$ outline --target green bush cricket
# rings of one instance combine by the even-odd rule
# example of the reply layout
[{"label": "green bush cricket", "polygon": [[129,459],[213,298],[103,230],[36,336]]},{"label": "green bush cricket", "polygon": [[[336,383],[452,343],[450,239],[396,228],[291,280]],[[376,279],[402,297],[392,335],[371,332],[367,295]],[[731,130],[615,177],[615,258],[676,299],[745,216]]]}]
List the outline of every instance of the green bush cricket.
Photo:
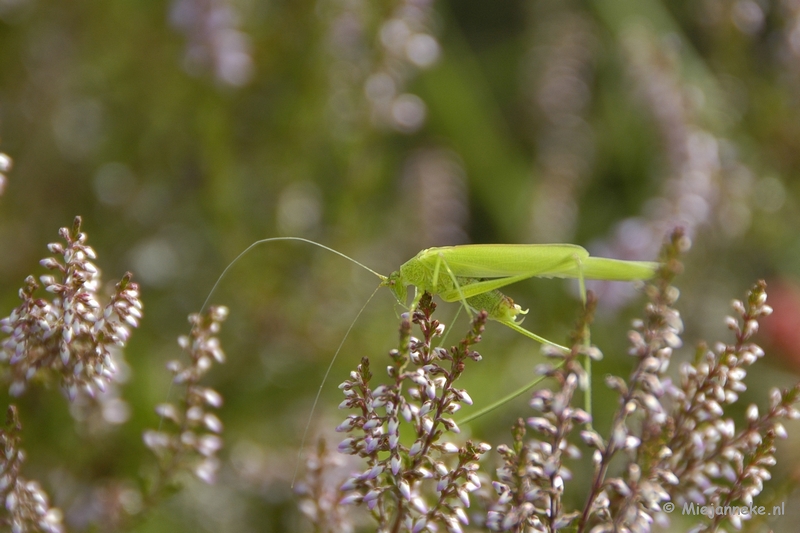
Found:
[{"label": "green bush cricket", "polygon": [[[647,279],[653,276],[660,264],[655,262],[631,261],[592,257],[585,248],[572,244],[484,244],[440,247],[424,249],[389,276],[382,275],[343,253],[311,240],[299,237],[275,237],[256,241],[236,257],[223,271],[203,305],[204,309],[216,288],[231,267],[255,246],[276,241],[294,241],[303,242],[325,249],[360,266],[380,279],[379,287],[386,286],[392,291],[400,305],[413,312],[425,291],[447,302],[460,302],[469,313],[485,310],[490,318],[538,342],[567,352],[566,347],[548,340],[521,327],[518,316],[528,313],[498,289],[534,277],[579,279],[581,297],[585,300],[585,280],[634,281]],[[467,422],[495,408],[540,382],[540,378],[462,421]],[[312,407],[308,428],[325,382],[344,341],[352,328],[351,324],[326,371]],[[586,385],[586,410],[591,416],[590,360],[587,356],[585,366],[589,379]],[[415,295],[409,307],[407,303],[407,286],[415,287]],[[353,323],[357,320],[364,308],[362,308]]]},{"label": "green bush cricket", "polygon": [[516,316],[528,313],[497,289],[533,277],[556,278],[574,278],[580,280],[581,296],[585,297],[584,280],[634,281],[647,279],[653,276],[659,264],[654,262],[631,261],[592,257],[585,248],[572,244],[485,244],[453,246],[424,249],[389,276],[384,276],[342,253],[319,243],[301,237],[276,237],[256,241],[234,259],[223,272],[212,289],[202,308],[207,304],[217,286],[232,266],[255,246],[274,241],[299,241],[323,248],[360,266],[379,278],[382,286],[390,288],[401,305],[406,308],[407,286],[415,286],[415,296],[408,310],[413,311],[425,291],[438,296],[446,302],[460,301],[469,312],[485,309],[490,318],[534,340],[562,350],[566,348],[522,328]]},{"label": "green bush cricket", "polygon": [[487,245],[465,245],[424,249],[388,277],[381,276],[381,285],[391,288],[401,305],[406,305],[406,286],[413,285],[417,291],[410,309],[415,308],[422,294],[426,291],[448,302],[460,301],[470,311],[487,310],[489,317],[539,342],[561,349],[565,348],[521,327],[516,315],[528,313],[497,289],[533,277],[558,278],[577,278],[581,285],[581,295],[585,296],[584,279],[623,281],[648,279],[654,275],[659,263],[618,260],[593,257],[581,246],[569,244]]}]

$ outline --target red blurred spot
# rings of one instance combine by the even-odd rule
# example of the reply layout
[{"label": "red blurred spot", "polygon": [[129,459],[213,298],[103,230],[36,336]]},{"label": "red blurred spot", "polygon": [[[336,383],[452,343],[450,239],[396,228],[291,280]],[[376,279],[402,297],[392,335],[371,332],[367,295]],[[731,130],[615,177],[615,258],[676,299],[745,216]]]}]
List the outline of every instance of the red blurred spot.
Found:
[{"label": "red blurred spot", "polygon": [[767,287],[768,298],[767,302],[773,309],[773,313],[761,321],[761,335],[770,352],[776,355],[795,372],[800,373],[800,283],[792,280],[783,279],[770,282]]}]

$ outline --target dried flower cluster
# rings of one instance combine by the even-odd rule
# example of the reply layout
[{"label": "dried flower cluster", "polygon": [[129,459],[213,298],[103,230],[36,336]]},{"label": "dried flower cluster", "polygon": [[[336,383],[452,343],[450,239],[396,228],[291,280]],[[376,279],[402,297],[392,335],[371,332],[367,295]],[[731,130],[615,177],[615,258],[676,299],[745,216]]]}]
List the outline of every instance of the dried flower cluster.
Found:
[{"label": "dried flower cluster", "polygon": [[222,424],[219,418],[209,410],[221,407],[222,397],[216,390],[198,384],[214,362],[221,363],[226,359],[216,336],[228,314],[228,308],[211,306],[205,314],[192,314],[189,318],[192,328],[190,336],[181,336],[178,340],[179,346],[190,356],[190,363],[187,367],[175,359],[166,366],[173,375],[173,383],[185,386],[185,393],[180,406],[170,403],[160,404],[155,408],[162,420],[168,420],[176,426],[176,431],[149,430],[144,433],[144,442],[160,459],[160,476],[153,493],[157,492],[172,479],[181,468],[190,467],[198,478],[207,483],[214,483],[219,464],[216,454],[222,446]]},{"label": "dried flower cluster", "polygon": [[[754,285],[744,301],[733,300],[735,316],[725,319],[735,338],[731,344],[699,345],[693,362],[682,363],[676,381],[666,375],[675,350],[682,346],[683,322],[674,306],[680,293],[671,283],[682,268],[679,257],[691,244],[682,231],[675,231],[662,252],[660,271],[645,290],[649,299],[643,319],[634,321],[629,352],[637,364],[628,379],[609,375],[605,382],[619,397],[610,427],[604,430],[592,426],[588,412],[573,405],[576,393],[588,379],[579,357],[600,358],[600,350],[590,344],[588,331],[596,303],[591,296],[576,329],[570,353],[547,351],[554,363],[542,365],[536,371],[555,382],[554,388],[535,391],[530,405],[538,414],[515,424],[512,444],[497,446],[502,462],[493,485],[495,494],[477,491],[486,514],[473,507],[468,520],[491,531],[552,532],[568,529],[579,532],[648,532],[657,527],[670,527],[670,511],[690,505],[723,512],[698,511],[676,518],[682,528],[698,531],[723,531],[727,526],[740,530],[752,514],[727,510],[749,508],[771,477],[770,469],[776,464],[775,439],[787,436],[781,421],[800,418],[796,403],[800,397],[800,384],[789,390],[771,390],[767,409],[748,406],[744,420],[736,420],[736,405],[749,368],[764,355],[752,340],[760,319],[770,313],[763,281]],[[427,296],[413,318],[423,332],[422,340],[411,339],[409,349],[392,351],[389,372],[395,383],[373,387],[369,361],[366,357],[341,387],[347,397],[340,407],[359,410],[336,429],[349,432],[338,451],[366,459],[366,467],[350,475],[337,491],[326,491],[327,511],[317,505],[324,491],[302,490],[308,515],[317,526],[330,514],[333,493],[341,504],[359,504],[369,509],[380,531],[464,531],[467,527],[470,496],[488,475],[479,470],[478,458],[490,449],[487,444],[459,446],[442,440],[446,432],[458,428],[447,416],[470,399],[466,391],[453,388],[453,381],[463,372],[465,358],[480,359],[469,347],[479,339],[482,316],[459,347],[446,351],[430,344],[444,326],[430,317],[434,307]],[[579,444],[591,449],[591,479],[585,499],[577,508],[563,497],[575,467],[583,467]],[[312,478],[322,479],[327,463],[318,459],[316,455]],[[408,339],[409,325],[405,322],[402,339]],[[403,382],[414,383],[406,393],[402,391]],[[401,433],[409,425],[414,434]]]},{"label": "dried flower cluster", "polygon": [[93,397],[115,378],[116,367],[110,351],[115,347],[124,347],[129,337],[131,328],[137,326],[142,314],[138,285],[131,281],[132,275],[128,272],[117,285],[109,302],[104,306],[99,303],[97,293],[100,286],[100,271],[91,261],[96,255],[93,249],[86,244],[86,235],[81,232],[81,218],[77,216],[72,228],[61,228],[59,234],[67,244],[53,243],[48,245],[49,250],[58,256],[43,259],[40,264],[56,274],[40,276],[40,280],[46,291],[55,294],[51,301],[35,296],[40,286],[33,276],[29,276],[19,294],[22,303],[10,315],[0,321],[0,331],[9,336],[0,344],[0,360],[9,366],[10,394],[17,396],[24,392],[29,382],[40,373],[51,372],[58,376],[67,395],[73,401],[81,391]]},{"label": "dried flower cluster", "polygon": [[0,457],[0,501],[3,505],[0,509],[0,523],[9,529],[3,529],[15,533],[37,532],[50,533],[60,533],[64,531],[62,523],[62,514],[60,510],[49,506],[48,498],[37,482],[24,479],[19,473],[25,456],[20,447],[21,426],[16,408],[12,406],[8,408],[6,428],[0,431],[0,445],[3,453]]},{"label": "dried flower cluster", "polygon": [[368,508],[382,531],[434,531],[443,526],[446,531],[459,532],[469,522],[466,510],[470,504],[470,494],[480,488],[482,484],[477,474],[479,458],[491,448],[488,444],[468,442],[462,445],[445,439],[447,434],[460,432],[450,416],[472,400],[465,391],[454,386],[469,360],[478,361],[481,357],[470,348],[478,342],[486,319],[485,312],[478,316],[466,338],[449,350],[433,345],[434,340],[443,334],[444,326],[430,317],[436,307],[426,295],[412,318],[422,332],[422,340],[411,337],[411,325],[406,319],[401,328],[400,349],[392,351],[388,373],[393,382],[373,387],[369,361],[366,357],[341,387],[345,396],[340,408],[358,410],[357,414],[349,415],[336,430],[350,435],[339,444],[339,452],[360,457],[366,461],[365,470],[351,474],[341,487],[340,505],[361,504]]}]

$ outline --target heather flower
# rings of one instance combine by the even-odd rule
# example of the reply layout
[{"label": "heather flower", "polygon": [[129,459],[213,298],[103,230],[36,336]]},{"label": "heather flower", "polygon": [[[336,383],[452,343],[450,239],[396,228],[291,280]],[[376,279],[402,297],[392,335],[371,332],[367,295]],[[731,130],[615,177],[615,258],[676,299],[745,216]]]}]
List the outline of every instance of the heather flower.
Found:
[{"label": "heather flower", "polygon": [[[0,360],[8,366],[7,379],[11,382],[9,393],[14,396],[22,394],[33,379],[41,372],[51,372],[59,376],[62,386],[71,401],[83,392],[93,398],[106,389],[107,385],[114,380],[117,370],[112,351],[125,346],[130,335],[131,328],[137,327],[142,314],[138,285],[132,282],[132,274],[126,273],[116,286],[109,302],[104,305],[99,302],[100,272],[91,260],[96,258],[95,251],[86,244],[87,236],[81,232],[81,217],[76,217],[72,228],[61,228],[59,233],[66,244],[52,243],[47,248],[56,256],[43,259],[40,264],[55,274],[40,276],[38,283],[32,275],[27,277],[19,295],[22,302],[9,316],[0,321],[0,331],[7,335],[0,345]],[[46,291],[54,295],[50,300],[36,296],[41,284]]]},{"label": "heather flower", "polygon": [[[337,489],[325,484],[331,473],[324,446],[310,459],[308,480],[301,490],[303,510],[319,531],[354,528],[354,523],[336,510],[335,501],[341,506],[358,504],[368,509],[381,531],[463,531],[471,523],[496,531],[553,532],[568,529],[580,532],[650,532],[654,526],[669,527],[669,506],[693,503],[717,508],[750,506],[762,491],[776,462],[775,439],[788,435],[782,421],[799,418],[800,383],[790,390],[771,390],[768,408],[748,407],[743,421],[735,421],[728,408],[737,402],[750,367],[765,354],[752,340],[761,318],[770,314],[764,282],[756,283],[743,301],[733,300],[734,315],[724,319],[734,338],[732,343],[698,344],[694,362],[681,365],[677,381],[667,375],[673,353],[682,347],[683,321],[675,306],[680,292],[671,284],[683,268],[678,257],[690,248],[689,238],[676,229],[661,252],[659,272],[643,290],[649,299],[643,318],[634,321],[628,354],[636,363],[629,377],[608,376],[605,383],[618,394],[618,404],[607,433],[592,427],[590,414],[574,404],[575,393],[586,386],[588,376],[579,360],[602,357],[599,348],[590,344],[589,329],[597,302],[590,291],[569,351],[544,350],[552,362],[538,365],[536,371],[555,382],[555,387],[534,391],[530,404],[536,414],[514,425],[512,444],[497,446],[502,462],[489,495],[487,477],[477,462],[489,445],[458,444],[445,437],[459,428],[448,416],[471,400],[467,392],[453,386],[469,359],[481,359],[470,347],[479,340],[485,313],[478,316],[464,342],[449,351],[432,345],[445,327],[431,317],[434,307],[427,294],[412,318],[422,332],[422,340],[411,337],[410,323],[403,322],[400,349],[392,351],[388,373],[393,383],[376,385],[367,357],[340,387],[345,397],[339,408],[356,410],[336,428],[348,436],[338,444],[339,452],[365,459],[365,467],[350,475]],[[581,466],[580,441],[590,449],[591,486],[582,507],[570,508],[563,496],[572,477],[573,465]],[[700,518],[692,531],[720,531],[724,527],[742,528],[749,515],[720,514]],[[473,504],[471,493],[488,506],[484,515]]]},{"label": "heather flower", "polygon": [[14,533],[40,532],[47,533],[62,533],[64,529],[62,523],[62,514],[60,510],[49,505],[48,497],[37,482],[27,480],[19,474],[26,454],[20,448],[21,435],[21,426],[16,408],[12,406],[8,407],[6,427],[0,431],[0,444],[2,451],[0,458],[0,501],[4,502],[0,510],[0,523]]},{"label": "heather flower", "polygon": [[[588,332],[596,304],[593,294],[589,293],[584,311],[576,328],[570,352],[565,354],[558,351],[547,352],[551,357],[559,361],[556,365],[542,365],[538,370],[545,376],[555,380],[558,386],[554,390],[544,389],[534,392],[530,405],[539,416],[531,417],[525,422],[521,418],[513,428],[513,446],[499,445],[498,452],[503,459],[503,465],[497,471],[497,481],[493,483],[497,496],[489,507],[486,524],[489,529],[495,531],[553,531],[569,527],[580,514],[576,511],[565,511],[562,499],[566,482],[573,477],[564,459],[573,461],[581,458],[580,449],[569,440],[576,425],[586,428],[582,434],[595,435],[590,426],[591,418],[587,412],[573,405],[573,398],[581,383],[586,381],[586,373],[579,361],[579,356],[591,355],[596,358],[599,350],[589,344]],[[528,427],[540,436],[525,441]]]},{"label": "heather flower", "polygon": [[[668,514],[662,511],[666,501],[677,506],[689,503],[718,507],[751,505],[770,477],[769,467],[775,464],[775,439],[787,436],[781,420],[800,418],[800,412],[794,406],[800,394],[800,384],[789,390],[773,390],[770,394],[770,408],[761,414],[754,404],[747,409],[746,419],[740,429],[726,408],[739,400],[749,368],[765,354],[752,340],[760,318],[770,314],[764,282],[755,283],[744,301],[735,300],[731,303],[736,316],[727,317],[725,322],[734,335],[734,343],[717,343],[712,349],[702,342],[697,348],[694,362],[681,365],[677,384],[666,375],[674,350],[681,347],[682,320],[674,306],[680,293],[670,283],[682,268],[677,256],[688,247],[688,239],[676,231],[661,258],[662,267],[656,278],[646,289],[651,301],[646,307],[645,319],[634,321],[634,328],[629,335],[631,346],[629,353],[638,362],[628,381],[612,376],[606,381],[620,396],[608,438],[604,439],[595,433],[584,433],[584,441],[594,449],[594,479],[577,531],[650,531],[654,523],[669,524]],[[739,530],[750,515],[719,514],[698,524],[692,531],[718,531],[725,523]],[[627,455],[627,465],[619,476],[608,476],[610,463],[621,454]]]},{"label": "heather flower", "polygon": [[[414,133],[424,125],[427,113],[426,104],[420,97],[407,91],[407,87],[419,71],[427,69],[436,64],[441,54],[441,46],[435,36],[435,12],[429,0],[397,0],[388,6],[371,3],[341,1],[328,3],[320,9],[326,9],[326,19],[331,20],[326,43],[333,59],[329,71],[330,85],[333,89],[329,106],[337,120],[335,126],[341,128],[341,121],[360,119],[367,113],[372,123],[381,128],[389,127],[404,133]],[[363,110],[366,96],[367,112],[353,113],[348,110]],[[375,54],[372,49],[373,43],[380,43]]]},{"label": "heather flower", "polygon": [[182,468],[187,467],[202,481],[211,484],[215,481],[220,462],[216,455],[223,445],[221,434],[223,428],[220,420],[213,410],[222,407],[222,396],[214,389],[200,385],[201,378],[208,372],[214,362],[221,363],[226,359],[216,336],[228,314],[227,307],[210,307],[205,314],[192,314],[189,318],[192,328],[190,336],[181,336],[177,343],[189,355],[190,361],[188,366],[176,360],[168,363],[167,368],[173,375],[173,383],[185,386],[185,392],[180,405],[169,403],[160,404],[155,409],[162,422],[166,421],[173,426],[174,430],[148,430],[143,434],[144,444],[158,456],[160,463],[160,474],[154,495]]},{"label": "heather flower", "polygon": [[[614,415],[608,437],[604,439],[597,433],[584,435],[584,441],[595,450],[593,454],[593,483],[578,523],[578,531],[613,531],[623,528],[632,531],[649,531],[664,502],[671,499],[670,494],[678,480],[668,466],[653,458],[665,458],[671,455],[671,451],[662,446],[661,432],[668,424],[668,413],[662,402],[666,394],[675,388],[665,376],[673,350],[681,346],[682,323],[678,311],[672,307],[680,294],[670,283],[682,268],[678,256],[689,247],[689,241],[681,231],[675,231],[660,257],[662,265],[654,281],[644,289],[652,301],[645,307],[645,319],[634,321],[634,329],[629,334],[631,345],[628,353],[638,361],[629,381],[612,375],[607,378],[607,384],[619,394],[619,405]],[[621,452],[627,456],[627,466],[619,476],[608,477],[610,464]]]},{"label": "heather flower", "polygon": [[[447,350],[433,345],[434,339],[442,335],[444,327],[431,317],[435,307],[429,295],[425,295],[411,318],[422,332],[422,339],[411,337],[411,325],[406,318],[401,329],[400,349],[390,352],[392,362],[387,369],[391,383],[374,386],[369,359],[365,357],[358,367],[340,387],[346,397],[339,408],[356,410],[355,414],[349,415],[337,430],[349,434],[337,447],[341,453],[358,456],[366,460],[365,468],[349,476],[340,489],[343,496],[339,504],[363,504],[371,513],[382,530],[433,531],[439,526],[448,531],[461,531],[468,522],[466,509],[470,506],[470,494],[481,488],[478,459],[490,449],[488,444],[470,442],[459,444],[447,438],[448,434],[458,433],[459,429],[451,417],[464,404],[472,404],[467,392],[454,386],[469,361],[479,361],[481,356],[470,347],[479,341],[487,315],[483,312],[476,317],[471,330],[460,344]],[[414,437],[409,448],[400,438],[402,430]]]},{"label": "heather flower", "polygon": [[239,29],[241,25],[241,14],[235,3],[229,0],[174,0],[171,7],[170,22],[185,35],[187,40],[184,65],[189,74],[196,74],[203,71],[211,71],[217,80],[226,85],[236,87],[243,86],[251,79],[253,72],[252,48],[249,37]]},{"label": "heather flower", "polygon": [[[747,409],[744,423],[739,430],[733,418],[725,414],[724,407],[738,401],[738,394],[747,389],[743,381],[749,368],[765,354],[751,339],[758,329],[758,320],[772,312],[766,301],[765,282],[757,282],[749,292],[745,301],[734,300],[731,305],[738,317],[728,317],[726,322],[736,338],[732,344],[718,343],[712,350],[702,344],[697,350],[695,361],[680,368],[680,385],[674,390],[675,410],[666,446],[672,453],[662,462],[680,481],[679,490],[674,491],[676,503],[692,502],[717,506],[750,505],[763,489],[763,483],[771,477],[768,467],[775,465],[775,439],[787,437],[781,420],[800,418],[800,412],[794,406],[800,393],[800,384],[789,390],[772,389],[769,408],[762,414],[752,403]],[[711,521],[696,531],[715,530],[727,519],[738,529],[750,515],[732,516],[716,515]]]},{"label": "heather flower", "polygon": [[[698,346],[694,363],[683,364],[676,383],[666,374],[674,351],[682,347],[683,322],[675,306],[680,292],[671,283],[682,270],[679,255],[689,249],[690,241],[681,231],[675,231],[662,252],[660,270],[645,290],[649,299],[643,319],[636,320],[629,334],[629,355],[637,362],[628,380],[610,375],[605,381],[619,396],[618,406],[606,435],[591,426],[590,414],[573,405],[574,396],[587,377],[578,357],[599,357],[599,349],[590,344],[588,333],[595,302],[591,292],[568,353],[546,351],[553,362],[536,367],[538,372],[555,381],[555,387],[534,392],[530,405],[537,414],[514,425],[512,445],[497,447],[503,462],[492,485],[496,496],[481,498],[489,504],[483,525],[491,530],[553,532],[567,528],[597,533],[617,531],[650,532],[656,523],[667,528],[670,519],[663,505],[699,504],[720,508],[752,505],[771,476],[770,468],[776,464],[774,439],[787,437],[783,420],[800,418],[800,411],[794,406],[800,396],[800,384],[789,390],[771,390],[768,409],[749,406],[741,424],[728,413],[728,407],[738,401],[749,368],[763,356],[763,350],[751,341],[760,319],[770,313],[763,281],[755,284],[743,301],[733,300],[734,315],[724,320],[734,335],[734,343]],[[570,464],[582,460],[575,428],[591,453],[592,484],[582,508],[570,509],[562,498],[571,477]],[[692,531],[717,531],[727,525],[739,530],[751,516],[730,514],[701,519]],[[388,487],[384,484],[361,493],[361,501],[372,507]],[[357,437],[345,440],[341,448],[352,454],[361,449]],[[415,497],[409,486],[398,483],[399,494]],[[355,420],[347,420],[343,426],[352,429]],[[358,393],[344,403],[364,397]],[[358,476],[346,488],[356,487]],[[414,446],[409,454],[420,453]]]}]

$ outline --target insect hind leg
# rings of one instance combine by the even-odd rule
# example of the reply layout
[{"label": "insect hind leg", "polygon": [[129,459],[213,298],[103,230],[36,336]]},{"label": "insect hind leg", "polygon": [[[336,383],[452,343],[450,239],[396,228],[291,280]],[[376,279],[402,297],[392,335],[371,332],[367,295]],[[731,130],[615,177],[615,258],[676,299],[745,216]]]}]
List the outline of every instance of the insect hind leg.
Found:
[{"label": "insect hind leg", "polygon": [[[591,346],[590,332],[588,323],[584,325],[585,330],[582,335],[583,339],[583,345],[586,351],[584,358],[583,366],[585,373],[584,394],[584,409],[590,418],[588,425],[590,430],[593,411],[592,406],[592,360],[588,353]],[[573,258],[576,264],[577,276],[579,284],[580,296],[583,305],[585,309],[587,305],[587,295],[584,271],[584,264],[580,257],[576,254]]]}]

